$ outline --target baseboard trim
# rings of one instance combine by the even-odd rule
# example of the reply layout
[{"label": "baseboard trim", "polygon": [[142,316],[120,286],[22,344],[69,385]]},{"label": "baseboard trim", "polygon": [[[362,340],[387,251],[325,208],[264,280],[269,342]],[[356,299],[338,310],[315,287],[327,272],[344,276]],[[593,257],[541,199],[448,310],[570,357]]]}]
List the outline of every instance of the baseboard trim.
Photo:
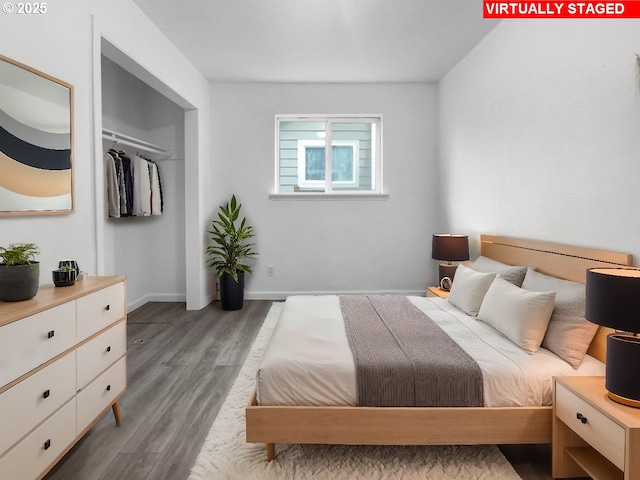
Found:
[{"label": "baseboard trim", "polygon": [[127,304],[127,314],[138,308],[144,305],[149,302],[186,302],[186,294],[163,294],[158,293],[154,294],[148,294]]},{"label": "baseboard trim", "polygon": [[245,300],[284,300],[286,297],[296,295],[362,295],[366,294],[373,295],[389,295],[387,294],[410,296],[425,296],[426,288],[423,290],[396,290],[362,291],[290,291],[264,292],[257,292],[245,291]]}]

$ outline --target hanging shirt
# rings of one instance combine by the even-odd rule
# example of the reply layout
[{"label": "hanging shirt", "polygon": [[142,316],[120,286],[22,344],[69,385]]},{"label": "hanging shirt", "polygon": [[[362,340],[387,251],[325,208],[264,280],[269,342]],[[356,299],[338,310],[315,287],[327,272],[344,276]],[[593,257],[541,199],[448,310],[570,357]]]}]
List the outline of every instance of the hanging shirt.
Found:
[{"label": "hanging shirt", "polygon": [[105,153],[104,157],[106,172],[107,193],[108,215],[111,217],[120,217],[120,201],[119,182],[115,158],[109,153]]}]

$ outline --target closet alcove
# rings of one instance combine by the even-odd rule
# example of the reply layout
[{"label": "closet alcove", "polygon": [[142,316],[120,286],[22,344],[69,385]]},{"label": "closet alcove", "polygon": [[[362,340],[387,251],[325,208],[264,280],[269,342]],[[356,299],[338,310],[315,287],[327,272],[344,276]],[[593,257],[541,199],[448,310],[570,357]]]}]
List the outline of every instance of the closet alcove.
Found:
[{"label": "closet alcove", "polygon": [[[138,153],[156,162],[160,173],[164,206],[162,215],[133,217],[109,218],[107,210],[103,214],[106,219],[104,227],[104,254],[105,274],[127,274],[127,302],[129,311],[151,301],[185,301],[186,296],[185,241],[185,177],[184,146],[185,142],[184,109],[126,70],[103,54],[101,60],[102,110],[102,128],[131,137],[134,141],[118,142],[111,138],[102,138],[102,154],[111,148],[122,150],[132,156]],[[168,152],[159,152],[134,146],[136,138]],[[107,188],[106,183],[98,186],[106,196]]]}]

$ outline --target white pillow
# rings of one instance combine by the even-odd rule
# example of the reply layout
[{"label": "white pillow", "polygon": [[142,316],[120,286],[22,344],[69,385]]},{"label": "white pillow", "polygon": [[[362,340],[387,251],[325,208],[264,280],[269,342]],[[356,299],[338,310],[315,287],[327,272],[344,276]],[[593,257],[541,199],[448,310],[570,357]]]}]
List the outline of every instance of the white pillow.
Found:
[{"label": "white pillow", "polygon": [[490,325],[527,352],[533,354],[538,350],[545,334],[554,307],[555,297],[555,292],[534,292],[519,288],[498,276],[491,285],[484,298],[478,314],[478,319]]},{"label": "white pillow", "polygon": [[482,302],[485,295],[496,275],[493,273],[479,273],[461,264],[457,268],[452,285],[448,301],[459,309],[471,316],[477,316]]}]

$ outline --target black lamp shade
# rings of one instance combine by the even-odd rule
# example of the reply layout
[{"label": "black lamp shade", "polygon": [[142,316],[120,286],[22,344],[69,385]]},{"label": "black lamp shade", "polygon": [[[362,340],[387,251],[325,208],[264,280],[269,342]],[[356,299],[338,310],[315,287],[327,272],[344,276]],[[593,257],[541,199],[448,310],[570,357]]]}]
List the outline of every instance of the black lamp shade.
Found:
[{"label": "black lamp shade", "polygon": [[432,259],[450,261],[463,261],[469,259],[469,252],[468,237],[464,235],[435,234],[434,233],[432,241]]},{"label": "black lamp shade", "polygon": [[597,268],[587,270],[585,293],[586,291],[585,318],[591,322],[618,330],[635,333],[640,332],[640,270],[627,268]]}]

